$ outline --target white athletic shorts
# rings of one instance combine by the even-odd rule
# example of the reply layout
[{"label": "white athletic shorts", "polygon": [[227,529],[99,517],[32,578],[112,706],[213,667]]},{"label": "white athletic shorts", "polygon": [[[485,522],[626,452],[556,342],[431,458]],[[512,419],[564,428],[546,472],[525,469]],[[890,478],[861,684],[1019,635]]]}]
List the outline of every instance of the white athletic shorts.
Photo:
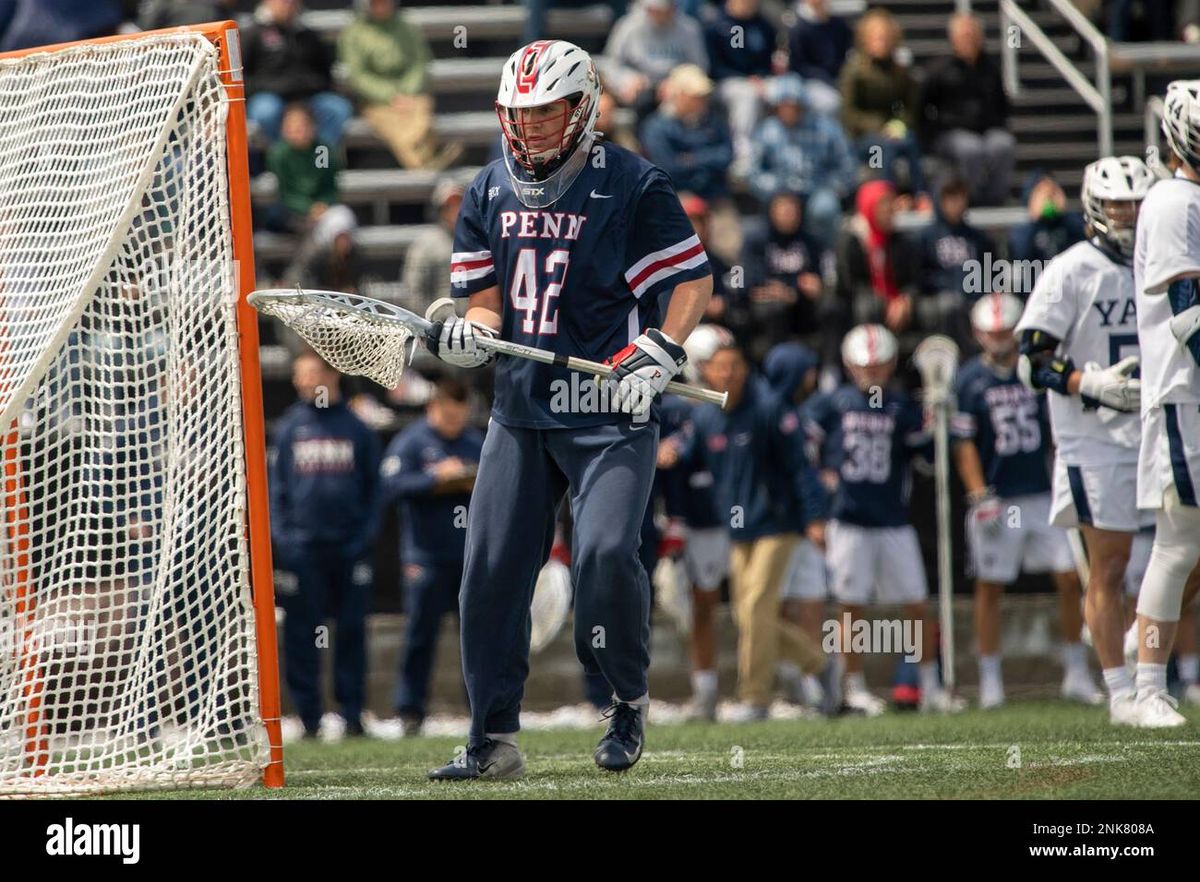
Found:
[{"label": "white athletic shorts", "polygon": [[916,603],[926,599],[928,592],[925,571],[916,531],[912,526],[890,527],[864,527],[831,520],[826,527],[827,556],[832,594],[840,602],[849,604],[884,603]]},{"label": "white athletic shorts", "polygon": [[706,528],[689,530],[683,554],[684,567],[691,584],[701,590],[716,591],[730,571],[731,540],[728,531],[722,527]]},{"label": "white athletic shorts", "polygon": [[1052,485],[1052,505],[1050,513],[1050,523],[1057,527],[1070,528],[1085,525],[1111,531],[1136,532],[1142,527],[1153,522],[1153,516],[1138,511],[1138,465],[1132,460],[1101,465],[1068,465],[1056,456]]},{"label": "white athletic shorts", "polygon": [[1006,585],[1014,583],[1021,572],[1038,573],[1075,571],[1074,560],[1065,530],[1050,524],[1051,497],[1048,492],[1001,499],[1001,516],[991,529],[979,525],[967,516],[967,539],[969,558],[969,572],[978,580]]},{"label": "white athletic shorts", "polygon": [[818,549],[806,538],[801,538],[794,547],[783,582],[781,598],[785,600],[825,600],[828,592],[827,585],[826,563]]},{"label": "white athletic shorts", "polygon": [[1143,418],[1141,446],[1139,452],[1137,478],[1137,504],[1142,508],[1151,511],[1162,508],[1164,491],[1174,483],[1181,503],[1194,507],[1198,505],[1197,488],[1200,481],[1200,406],[1195,403],[1164,403],[1149,410]]}]

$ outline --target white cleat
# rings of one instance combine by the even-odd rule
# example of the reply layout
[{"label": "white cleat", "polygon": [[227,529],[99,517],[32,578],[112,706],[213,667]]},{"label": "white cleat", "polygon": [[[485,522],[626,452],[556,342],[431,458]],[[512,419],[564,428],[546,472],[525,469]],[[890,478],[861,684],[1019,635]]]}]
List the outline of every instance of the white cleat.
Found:
[{"label": "white cleat", "polygon": [[881,716],[887,709],[886,702],[868,691],[864,690],[855,690],[844,693],[844,706],[854,712],[862,713],[869,717]]},{"label": "white cleat", "polygon": [[1183,703],[1191,705],[1200,705],[1200,684],[1195,683],[1187,684],[1183,697]]},{"label": "white cleat", "polygon": [[946,714],[963,712],[966,708],[966,702],[961,698],[952,694],[944,689],[940,688],[932,691],[922,690],[919,706],[919,711],[923,713],[939,713]]},{"label": "white cleat", "polygon": [[1081,671],[1069,671],[1064,677],[1061,687],[1061,697],[1066,700],[1075,701],[1091,706],[1098,706],[1103,704],[1105,700],[1104,695],[1086,670]]},{"label": "white cleat", "polygon": [[732,706],[723,717],[724,722],[739,724],[761,722],[769,719],[769,706],[757,705],[746,703],[739,703]]},{"label": "white cleat", "polygon": [[1134,725],[1140,728],[1171,728],[1187,724],[1186,718],[1177,712],[1178,701],[1163,689],[1147,693],[1139,692],[1135,703],[1136,713],[1136,721]]},{"label": "white cleat", "polygon": [[992,709],[1000,707],[1005,704],[1005,695],[1002,683],[984,680],[980,685],[979,702],[980,709]]},{"label": "white cleat", "polygon": [[1110,723],[1119,726],[1137,726],[1139,715],[1137,706],[1136,693],[1129,692],[1110,698],[1109,702],[1110,716]]}]

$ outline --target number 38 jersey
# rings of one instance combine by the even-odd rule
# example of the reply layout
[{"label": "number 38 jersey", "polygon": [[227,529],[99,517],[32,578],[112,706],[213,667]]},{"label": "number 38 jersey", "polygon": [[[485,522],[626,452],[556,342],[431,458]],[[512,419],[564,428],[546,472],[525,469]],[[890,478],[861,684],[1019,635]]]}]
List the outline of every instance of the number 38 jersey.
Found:
[{"label": "number 38 jersey", "polygon": [[878,398],[846,383],[834,391],[813,396],[802,407],[810,460],[822,471],[837,473],[837,485],[832,497],[831,517],[846,523],[867,527],[892,527],[908,525],[911,488],[910,461],[915,453],[929,454],[932,446],[931,435],[923,429],[923,416],[921,406],[902,393],[885,389]]},{"label": "number 38 jersey", "polygon": [[985,480],[1001,498],[1049,492],[1050,488],[1048,464],[1049,448],[1049,424],[1045,397],[1034,393],[1021,382],[1013,370],[1003,376],[979,355],[963,365],[956,377],[957,410],[952,419],[952,436],[957,439],[973,441],[977,448]]},{"label": "number 38 jersey", "polygon": [[[1025,330],[1042,330],[1061,340],[1057,355],[1070,357],[1081,371],[1089,361],[1106,368],[1128,356],[1139,354],[1132,267],[1092,242],[1079,242],[1051,260],[1036,281],[1016,330],[1018,336]],[[1140,439],[1139,414],[1125,414],[1106,408],[1085,409],[1080,397],[1048,392],[1050,416],[1059,455],[1067,465],[1102,465],[1136,460]]]},{"label": "number 38 jersey", "polygon": [[[464,196],[455,232],[451,268],[452,295],[461,298],[497,285],[503,298],[501,339],[599,362],[628,345],[647,328],[660,325],[670,292],[680,283],[710,275],[708,259],[666,174],[645,160],[620,147],[601,141],[565,194],[549,209],[528,209],[518,199],[501,158],[482,169]],[[628,415],[612,414],[596,392],[592,378],[558,366],[501,356],[497,360],[493,418],[505,425],[528,428],[584,427],[628,420]]]}]

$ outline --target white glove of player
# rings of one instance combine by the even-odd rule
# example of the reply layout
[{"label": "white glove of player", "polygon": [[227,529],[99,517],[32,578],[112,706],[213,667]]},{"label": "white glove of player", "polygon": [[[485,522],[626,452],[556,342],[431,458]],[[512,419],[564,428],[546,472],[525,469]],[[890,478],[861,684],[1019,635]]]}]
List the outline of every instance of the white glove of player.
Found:
[{"label": "white glove of player", "polygon": [[497,334],[488,327],[457,317],[445,320],[439,339],[436,352],[437,357],[450,364],[465,368],[476,368],[485,364],[492,358],[492,352],[479,346],[476,340],[481,337],[494,338]]},{"label": "white glove of player", "polygon": [[686,362],[688,357],[682,347],[660,330],[652,328],[637,337],[634,341],[605,362],[614,368],[613,373],[604,379],[603,388],[610,397],[611,406],[619,412],[640,416],[648,412],[655,396],[661,393]]},{"label": "white glove of player", "polygon": [[1188,347],[1191,340],[1200,330],[1200,303],[1190,307],[1172,318],[1169,323],[1170,330],[1181,347]]},{"label": "white glove of player", "polygon": [[970,505],[969,512],[969,517],[972,523],[988,534],[995,534],[1001,526],[1002,504],[1000,500],[990,488],[986,488],[981,492],[969,495],[968,500]]},{"label": "white glove of player", "polygon": [[1096,362],[1090,362],[1085,365],[1082,375],[1079,390],[1082,397],[1089,398],[1108,408],[1123,412],[1137,412],[1140,408],[1140,380],[1129,376],[1137,368],[1139,361],[1138,356],[1128,356],[1116,364],[1102,370]]}]

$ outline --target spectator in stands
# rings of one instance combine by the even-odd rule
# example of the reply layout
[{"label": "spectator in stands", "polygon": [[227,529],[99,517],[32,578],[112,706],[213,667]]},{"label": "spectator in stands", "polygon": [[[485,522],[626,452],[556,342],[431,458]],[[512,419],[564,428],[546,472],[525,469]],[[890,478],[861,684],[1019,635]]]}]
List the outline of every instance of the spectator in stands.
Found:
[{"label": "spectator in stands", "polygon": [[691,193],[679,192],[680,202],[708,256],[713,278],[713,292],[705,311],[703,321],[722,325],[737,335],[739,339],[746,338],[749,330],[749,316],[744,275],[744,271],[740,267],[737,272],[711,245],[711,214],[707,201]]},{"label": "spectator in stands", "polygon": [[764,204],[779,190],[786,189],[804,198],[805,228],[814,236],[823,250],[831,250],[834,246],[842,212],[841,203],[854,189],[856,173],[855,159],[841,127],[833,118],[811,111],[806,89],[800,77],[794,74],[786,74],[772,81],[768,94],[775,113],[763,122],[755,134],[749,183],[752,192]]},{"label": "spectator in stands", "polygon": [[930,330],[939,330],[952,336],[964,350],[973,348],[971,330],[968,316],[970,307],[981,296],[989,292],[990,280],[985,280],[984,290],[968,290],[968,279],[982,277],[982,272],[969,273],[972,261],[977,267],[982,266],[986,255],[995,251],[994,243],[988,235],[967,223],[965,216],[969,203],[969,188],[966,179],[956,173],[949,173],[938,185],[934,221],[919,234],[920,288],[921,296],[918,303],[922,326]]},{"label": "spectator in stands", "polygon": [[372,580],[369,558],[378,524],[379,440],[346,406],[341,397],[339,374],[311,350],[298,357],[293,364],[293,382],[300,399],[278,420],[269,485],[273,556],[277,569],[290,576],[276,589],[286,612],[284,635],[286,682],[308,737],[317,737],[322,713],[319,627],[330,612],[336,617],[335,694],[346,720],[346,735],[364,735],[361,719],[366,687],[366,623]]},{"label": "spectator in stands", "polygon": [[659,87],[673,70],[682,64],[691,64],[707,71],[708,63],[701,26],[695,19],[677,11],[674,0],[638,0],[637,6],[614,24],[602,56],[596,60],[601,74],[611,85],[621,105],[634,107],[640,119],[647,115],[657,103]]},{"label": "spectator in stands", "polygon": [[938,155],[956,164],[968,181],[972,202],[984,205],[998,205],[1007,202],[1016,155],[1016,139],[1007,129],[1008,103],[998,65],[983,53],[984,31],[979,19],[969,14],[957,14],[951,17],[948,32],[953,53],[935,66],[924,83],[921,104],[926,137]]},{"label": "spectator in stands", "polygon": [[447,177],[438,181],[433,192],[431,202],[435,223],[428,227],[412,244],[406,252],[402,280],[406,298],[412,310],[422,315],[431,303],[438,299],[449,296],[451,292],[450,266],[453,247],[453,234],[465,189],[457,180]]},{"label": "spectator in stands", "polygon": [[267,169],[277,178],[278,200],[265,211],[265,227],[271,231],[298,234],[330,242],[334,237],[329,231],[352,230],[356,223],[349,208],[338,203],[337,173],[338,165],[335,154],[324,144],[317,141],[314,118],[305,104],[297,102],[288,106],[282,119],[282,139],[271,146],[267,154]]},{"label": "spectator in stands", "polygon": [[686,64],[676,68],[664,84],[664,100],[659,110],[646,119],[639,134],[648,159],[669,174],[678,189],[692,192],[709,201],[728,196],[729,188],[726,174],[732,158],[732,145],[728,128],[720,117],[709,105],[714,84],[698,66]]},{"label": "spectator in stands", "polygon": [[357,0],[358,15],[340,34],[338,42],[339,58],[346,67],[348,84],[361,106],[362,115],[375,132],[386,142],[400,165],[407,169],[444,170],[462,156],[463,144],[452,141],[440,148],[434,131],[434,101],[429,92],[428,68],[432,53],[423,32],[404,18],[397,9],[395,0]]},{"label": "spectator in stands", "polygon": [[897,161],[904,160],[908,173],[908,187],[915,196],[926,195],[926,184],[921,164],[921,153],[913,128],[917,118],[917,84],[908,67],[900,64],[895,57],[902,35],[894,17],[884,9],[876,8],[863,15],[856,30],[856,51],[842,68],[840,87],[843,100],[841,115],[846,132],[854,142],[861,159],[871,170],[881,170],[884,176],[898,186]]},{"label": "spectator in stands", "polygon": [[810,106],[819,113],[836,115],[840,109],[842,100],[838,85],[838,80],[847,55],[853,43],[853,32],[845,20],[829,13],[827,0],[802,0],[797,5],[797,19],[788,35],[789,68],[804,79],[807,88]]},{"label": "spectator in stands", "polygon": [[150,30],[171,27],[191,25],[236,18],[237,4],[236,0],[142,0],[138,8],[137,25],[144,30]]},{"label": "spectator in stands", "polygon": [[113,34],[126,18],[121,0],[5,0],[0,6],[0,51],[12,51],[51,44],[89,39]]},{"label": "spectator in stands", "polygon": [[[1070,246],[1085,239],[1083,218],[1079,213],[1066,211],[1066,197],[1062,188],[1047,171],[1036,170],[1028,176],[1023,193],[1028,212],[1029,220],[1011,229],[1009,235],[1009,258],[1016,262],[1032,261],[1039,267]],[[1014,271],[1011,276],[1017,281],[1031,278],[1031,273]],[[1029,290],[1008,291],[1024,298],[1030,294]]]},{"label": "spectator in stands", "polygon": [[[1114,42],[1143,40],[1150,41],[1167,41],[1172,39],[1172,5],[1177,7],[1184,4],[1172,4],[1164,0],[1148,0],[1140,4],[1141,21],[1135,22],[1135,0],[1105,0],[1106,13],[1107,35]],[[1134,24],[1142,24],[1142,29],[1136,28]]]},{"label": "spectator in stands", "polygon": [[396,709],[406,736],[420,734],[427,711],[427,700],[440,628],[445,613],[457,613],[465,547],[465,518],[483,443],[483,434],[469,424],[470,407],[468,389],[455,379],[440,379],[423,417],[400,432],[388,446],[381,468],[384,505],[399,503],[401,530],[400,555],[402,563],[404,603],[407,619],[396,697]]},{"label": "spectator in stands", "polygon": [[345,125],[353,113],[350,101],[332,91],[333,51],[321,36],[303,25],[299,20],[300,0],[263,0],[256,10],[253,25],[242,33],[243,64],[247,90],[246,114],[271,144],[279,139],[285,105],[298,101],[307,102],[314,118],[321,142],[333,148],[339,147]]},{"label": "spectator in stands", "polygon": [[717,93],[727,112],[733,139],[735,176],[744,177],[751,157],[751,137],[759,121],[767,83],[773,72],[773,57],[776,46],[776,29],[761,12],[759,0],[726,0],[722,8],[713,8],[704,28],[711,75],[716,83]]},{"label": "spectator in stands", "polygon": [[911,240],[894,230],[895,190],[889,181],[871,180],[861,185],[856,196],[856,212],[843,229],[837,248],[837,291],[838,309],[845,328],[864,323],[882,323],[897,334],[913,325],[918,278]]},{"label": "spectator in stands", "polygon": [[312,235],[303,241],[294,258],[285,271],[283,279],[284,285],[337,291],[350,294],[359,293],[362,271],[360,256],[355,240],[356,223],[353,213],[339,205],[337,210],[315,228]]},{"label": "spectator in stands", "polygon": [[[527,9],[522,40],[522,45],[527,45],[532,42],[548,38],[546,23],[547,16],[551,8],[566,8],[576,10],[594,5],[597,0],[522,0],[522,5]],[[627,0],[602,0],[603,4],[609,7],[611,14],[610,24],[625,14],[627,7]]]},{"label": "spectator in stands", "polygon": [[751,358],[759,361],[770,347],[799,335],[808,336],[820,331],[820,311],[824,290],[820,267],[822,249],[818,242],[802,230],[803,204],[799,195],[781,189],[771,197],[768,204],[766,229],[756,235],[747,235],[743,248],[742,264],[745,268],[754,331]]}]

